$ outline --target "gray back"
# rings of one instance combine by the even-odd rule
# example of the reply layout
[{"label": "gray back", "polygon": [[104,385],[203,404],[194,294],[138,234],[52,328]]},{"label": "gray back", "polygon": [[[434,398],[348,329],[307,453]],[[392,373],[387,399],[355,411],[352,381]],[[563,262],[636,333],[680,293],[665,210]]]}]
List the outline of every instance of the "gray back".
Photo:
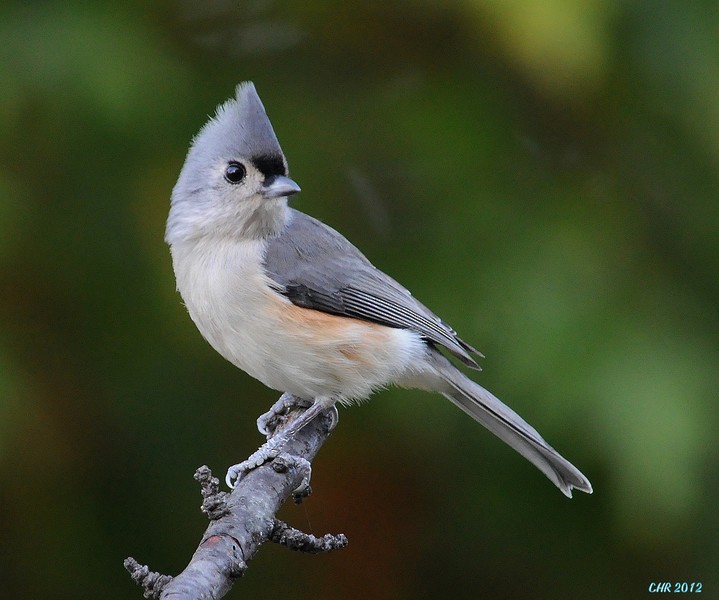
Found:
[{"label": "gray back", "polygon": [[467,352],[477,352],[457,336],[456,332],[412,296],[410,292],[393,279],[372,265],[360,251],[335,230],[301,212],[291,209],[290,220],[283,234],[269,241],[264,266],[269,276],[277,285],[277,290],[297,305],[334,314],[367,320],[397,328],[412,329],[427,339],[446,348],[465,363],[473,367],[479,367]]}]

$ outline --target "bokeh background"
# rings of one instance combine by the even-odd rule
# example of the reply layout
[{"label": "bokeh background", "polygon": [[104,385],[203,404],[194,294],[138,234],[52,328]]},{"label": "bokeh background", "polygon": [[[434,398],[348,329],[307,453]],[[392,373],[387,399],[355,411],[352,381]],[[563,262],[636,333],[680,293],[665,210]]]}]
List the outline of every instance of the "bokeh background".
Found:
[{"label": "bokeh background", "polygon": [[341,411],[341,423],[315,462],[312,498],[281,513],[291,524],[317,534],[343,531],[351,538],[347,550],[309,558],[267,544],[229,598],[643,598],[651,582],[702,582],[704,597],[719,597],[717,392],[719,353],[719,15],[715,1],[561,0],[338,2],[209,1],[107,2],[5,0],[0,11],[0,580],[4,598],[140,598],[121,563],[129,555],[171,575],[183,569],[205,527],[193,471],[206,462],[220,475],[262,442],[253,422],[278,396],[223,361],[199,336],[179,300],[163,235],[169,196],[191,138],[240,80],[255,80],[302,192],[292,203],[339,229],[487,355],[478,379],[523,415],[590,477],[596,492],[566,500],[538,471],[441,398],[417,392],[386,390],[366,405]]}]

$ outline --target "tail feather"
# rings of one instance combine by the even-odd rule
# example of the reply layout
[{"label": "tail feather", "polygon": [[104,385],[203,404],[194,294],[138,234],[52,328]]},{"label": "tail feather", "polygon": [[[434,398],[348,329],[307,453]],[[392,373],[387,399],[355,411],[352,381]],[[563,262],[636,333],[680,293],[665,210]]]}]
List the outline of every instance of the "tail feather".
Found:
[{"label": "tail feather", "polygon": [[441,356],[438,372],[440,376],[450,386],[443,393],[453,403],[513,448],[538,468],[568,497],[572,498],[572,488],[588,493],[592,493],[592,486],[586,477],[575,467],[548,444],[539,433],[518,415],[487,390],[465,376]]}]

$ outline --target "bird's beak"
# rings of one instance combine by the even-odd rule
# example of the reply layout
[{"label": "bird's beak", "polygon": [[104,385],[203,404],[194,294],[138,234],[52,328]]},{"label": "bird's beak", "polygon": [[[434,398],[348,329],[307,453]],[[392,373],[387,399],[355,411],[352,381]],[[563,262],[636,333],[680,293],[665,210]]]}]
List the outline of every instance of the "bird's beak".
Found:
[{"label": "bird's beak", "polygon": [[298,184],[288,177],[279,175],[273,175],[266,178],[263,186],[261,189],[262,196],[267,199],[285,197],[302,191]]}]

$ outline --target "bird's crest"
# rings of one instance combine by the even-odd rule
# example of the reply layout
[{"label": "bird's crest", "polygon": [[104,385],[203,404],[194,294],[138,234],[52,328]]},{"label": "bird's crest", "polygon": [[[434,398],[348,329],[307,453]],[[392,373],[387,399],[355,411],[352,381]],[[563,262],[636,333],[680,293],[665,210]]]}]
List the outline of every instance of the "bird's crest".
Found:
[{"label": "bird's crest", "polygon": [[194,150],[200,155],[214,155],[218,158],[244,158],[264,160],[273,159],[285,163],[284,155],[263,105],[252,82],[248,81],[239,84],[236,88],[235,98],[229,100],[218,107],[215,115],[200,131],[193,142]]}]

